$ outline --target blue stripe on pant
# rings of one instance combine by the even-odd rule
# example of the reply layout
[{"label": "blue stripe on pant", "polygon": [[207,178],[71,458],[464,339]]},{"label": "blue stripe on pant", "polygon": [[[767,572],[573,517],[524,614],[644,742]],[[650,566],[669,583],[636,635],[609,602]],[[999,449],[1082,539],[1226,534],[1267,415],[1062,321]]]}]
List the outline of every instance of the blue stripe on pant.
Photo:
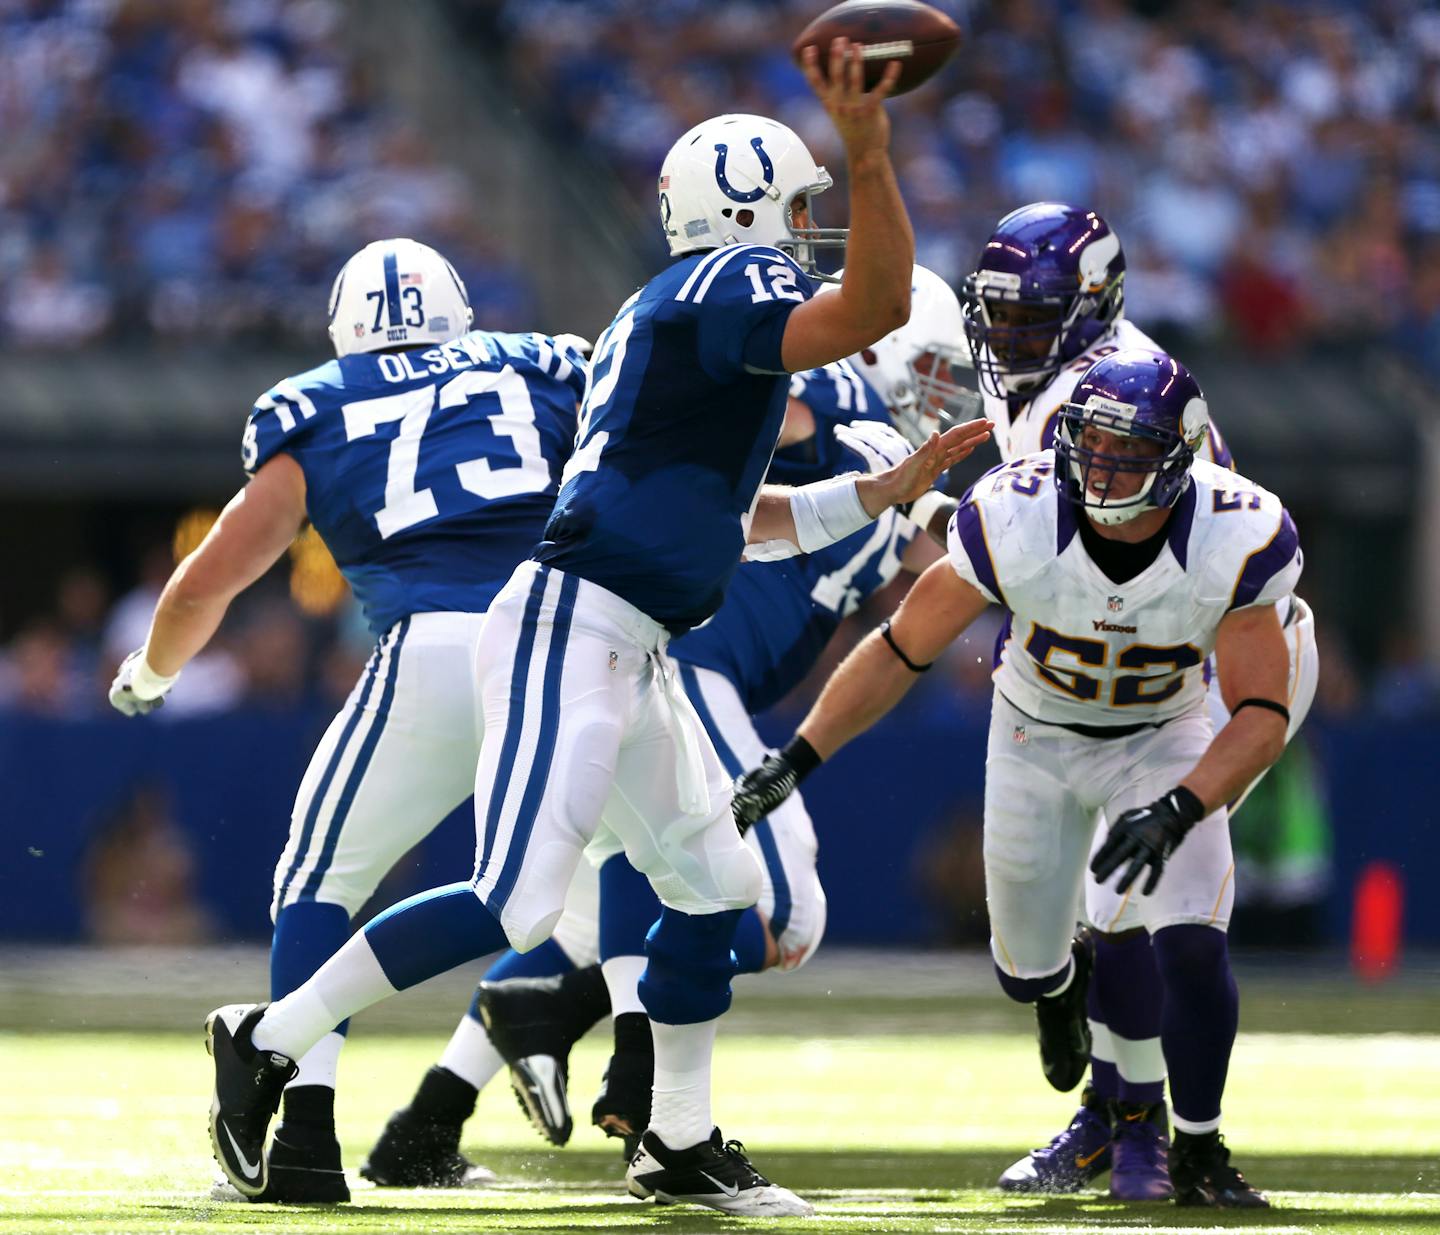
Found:
[{"label": "blue stripe on pant", "polygon": [[493,850],[499,824],[499,818],[513,772],[524,720],[525,687],[538,626],[538,618],[549,569],[542,566],[536,572],[522,618],[520,637],[516,651],[509,692],[509,707],[495,779],[491,786],[486,809],[485,831],[472,882],[476,885],[488,866]]},{"label": "blue stripe on pant", "polygon": [[408,616],[400,622],[391,651],[388,669],[375,720],[365,737],[343,789],[319,857],[300,894],[300,899],[314,899],[321,883],[333,860],[348,814],[381,738],[394,699],[402,646],[410,625]]},{"label": "blue stripe on pant", "polygon": [[[777,941],[788,925],[792,907],[792,898],[788,880],[769,819],[763,818],[754,824],[752,830],[760,847],[771,882],[774,901],[770,918],[771,936]],[[688,697],[708,734],[723,765],[733,779],[746,771],[723,736],[706,703],[694,668],[690,664],[680,663],[680,674]]]},{"label": "blue stripe on pant", "polygon": [[572,616],[579,583],[577,576],[567,574],[562,577],[543,677],[540,728],[533,758],[502,869],[487,905],[497,916],[506,903],[519,877],[525,854],[543,798],[555,751],[560,721],[560,687]]},{"label": "blue stripe on pant", "polygon": [[308,806],[297,847],[276,898],[277,910],[285,905],[290,888],[310,849],[321,809],[335,775],[348,749],[354,733],[369,701],[376,679],[376,672],[385,652],[385,638],[381,639],[371,657],[359,699],[339,738]]}]

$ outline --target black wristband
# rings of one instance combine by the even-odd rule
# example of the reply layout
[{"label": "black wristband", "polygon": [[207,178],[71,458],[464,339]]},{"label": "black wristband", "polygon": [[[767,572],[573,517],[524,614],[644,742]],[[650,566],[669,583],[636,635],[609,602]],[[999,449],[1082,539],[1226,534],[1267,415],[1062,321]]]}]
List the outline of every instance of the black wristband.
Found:
[{"label": "black wristband", "polygon": [[1268,699],[1257,697],[1247,697],[1239,702],[1231,711],[1232,718],[1242,709],[1248,707],[1256,707],[1271,711],[1283,717],[1288,728],[1291,719],[1289,710],[1284,704]]},{"label": "black wristband", "polygon": [[1194,792],[1182,785],[1178,785],[1169,794],[1178,815],[1186,822],[1192,824],[1197,823],[1204,818],[1206,811],[1203,803]]},{"label": "black wristband", "polygon": [[795,772],[797,784],[822,763],[821,758],[810,743],[801,735],[797,734],[779,751],[780,755]]},{"label": "black wristband", "polygon": [[931,668],[931,664],[918,664],[912,661],[898,645],[891,632],[891,621],[887,618],[879,627],[880,634],[891,650],[906,666],[913,673],[922,673]]}]

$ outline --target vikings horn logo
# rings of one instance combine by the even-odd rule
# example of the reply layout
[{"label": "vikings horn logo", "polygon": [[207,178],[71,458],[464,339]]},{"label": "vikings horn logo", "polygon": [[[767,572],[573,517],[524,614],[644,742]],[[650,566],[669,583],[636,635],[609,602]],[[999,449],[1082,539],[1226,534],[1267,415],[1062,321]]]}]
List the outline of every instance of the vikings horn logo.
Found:
[{"label": "vikings horn logo", "polygon": [[763,147],[761,137],[756,137],[750,140],[750,145],[755,151],[760,163],[761,175],[766,184],[747,191],[736,190],[728,181],[725,170],[728,152],[728,145],[724,143],[716,143],[714,148],[717,153],[715,175],[718,185],[728,198],[740,203],[748,203],[756,201],[763,197],[773,181],[774,169],[772,161]]}]

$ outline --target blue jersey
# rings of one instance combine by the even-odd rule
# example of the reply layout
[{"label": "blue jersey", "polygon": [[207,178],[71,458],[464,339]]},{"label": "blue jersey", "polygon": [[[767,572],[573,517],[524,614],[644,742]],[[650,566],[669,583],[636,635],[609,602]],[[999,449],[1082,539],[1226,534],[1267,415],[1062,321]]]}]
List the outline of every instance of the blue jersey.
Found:
[{"label": "blue jersey", "polygon": [[788,256],[768,246],[730,246],[679,259],[627,301],[597,343],[581,414],[577,445],[536,558],[609,589],[676,633],[702,622],[717,610],[745,545],[744,526],[771,457],[783,418],[788,380],[781,359],[781,342],[790,311],[813,294],[812,282]]},{"label": "blue jersey", "polygon": [[257,401],[246,426],[241,461],[251,475],[278,452],[288,452],[305,472],[307,513],[356,596],[372,629],[379,635],[404,616],[428,611],[484,612],[502,585],[536,545],[557,493],[561,470],[572,448],[586,365],[578,353],[543,335],[472,332],[450,342],[395,353],[348,355],[278,384]]},{"label": "blue jersey", "polygon": [[[710,621],[669,645],[676,660],[715,670],[733,681],[749,712],[762,712],[788,693],[810,672],[843,619],[898,574],[903,552],[919,529],[890,508],[869,526],[817,552],[779,561],[744,563],[736,573],[721,608]],[[810,408],[817,430],[811,439],[777,452],[766,479],[799,486],[853,470],[865,471],[865,462],[834,439],[834,425],[863,420],[889,420],[880,398],[845,360],[794,376],[789,393]]]}]

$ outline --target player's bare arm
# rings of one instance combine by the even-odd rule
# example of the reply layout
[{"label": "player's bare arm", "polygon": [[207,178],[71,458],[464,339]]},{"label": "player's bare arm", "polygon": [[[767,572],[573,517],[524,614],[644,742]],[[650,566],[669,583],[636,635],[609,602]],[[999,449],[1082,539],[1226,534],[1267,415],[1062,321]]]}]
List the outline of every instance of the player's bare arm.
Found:
[{"label": "player's bare arm", "polygon": [[[988,440],[993,424],[987,420],[975,420],[956,426],[941,434],[935,433],[918,449],[902,456],[899,451],[909,450],[897,433],[892,436],[899,445],[894,465],[856,478],[838,478],[797,489],[766,484],[760,491],[746,539],[752,543],[787,542],[806,552],[855,531],[888,508],[916,501],[931,491],[939,475],[967,457],[979,445]],[[850,511],[835,511],[835,532],[828,541],[815,541],[823,532],[805,529],[807,500],[819,508],[819,523],[824,524],[832,502],[847,499]],[[860,445],[859,450],[870,460],[873,469],[888,460]],[[797,497],[803,507],[797,512]]]},{"label": "player's bare arm", "polygon": [[850,225],[843,281],[837,294],[816,297],[797,307],[788,318],[782,343],[781,357],[787,371],[798,372],[849,356],[905,324],[910,315],[911,273],[914,261],[914,237],[888,153],[890,123],[883,105],[899,78],[900,65],[892,61],[880,82],[868,93],[863,88],[864,67],[860,48],[839,37],[831,43],[828,76],[820,73],[818,48],[807,47],[802,66],[810,86],[825,107],[845,146],[849,181]]},{"label": "player's bare arm", "polygon": [[305,520],[305,483],[302,469],[289,455],[281,453],[261,467],[252,481],[233,497],[201,544],[177,566],[159,598],[145,647],[127,657],[111,690],[111,703],[129,715],[144,711],[164,694],[184,666],[210,641],[233,598],[265,573],[287,549]]},{"label": "player's bare arm", "polygon": [[1232,715],[1195,766],[1172,791],[1148,806],[1127,811],[1114,822],[1106,841],[1091,861],[1091,870],[1102,884],[1124,866],[1115,888],[1123,893],[1148,870],[1142,893],[1148,896],[1159,883],[1167,860],[1196,824],[1234,798],[1283,754],[1288,724],[1288,655],[1275,605],[1242,608],[1225,616],[1217,630],[1215,650],[1223,698]]},{"label": "player's bare arm", "polygon": [[1264,706],[1266,702],[1284,710],[1289,692],[1289,660],[1276,606],[1264,605],[1237,610],[1227,615],[1216,630],[1216,661],[1223,699],[1231,715],[1193,771],[1181,781],[1211,811],[1234,799],[1243,789],[1270,767],[1284,751],[1288,720],[1281,711]]},{"label": "player's bare arm", "polygon": [[917,580],[891,621],[866,637],[839,666],[789,744],[737,780],[731,809],[742,831],[782,803],[813,768],[888,714],[904,697],[919,676],[991,603],[975,588],[960,578],[947,560],[939,560]]}]

